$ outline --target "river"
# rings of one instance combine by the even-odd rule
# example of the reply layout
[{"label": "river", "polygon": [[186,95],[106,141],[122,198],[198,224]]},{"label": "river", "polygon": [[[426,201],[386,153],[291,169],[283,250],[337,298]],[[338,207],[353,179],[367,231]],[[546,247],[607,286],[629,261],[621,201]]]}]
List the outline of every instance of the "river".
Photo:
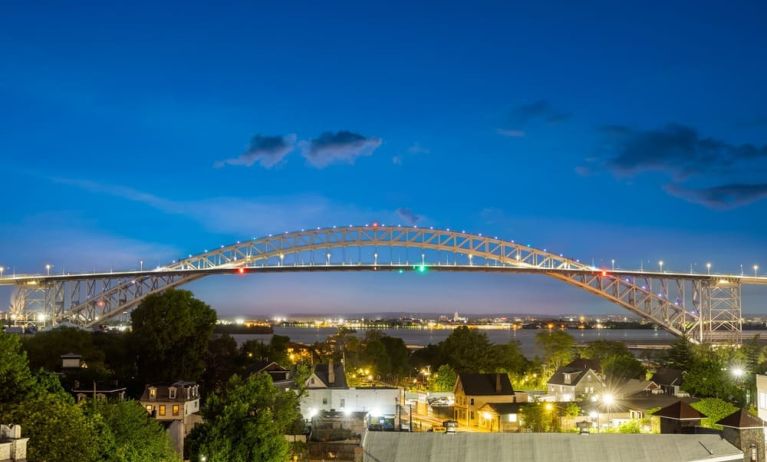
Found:
[{"label": "river", "polygon": [[[663,330],[643,329],[600,329],[578,330],[567,330],[576,340],[580,344],[598,340],[608,340],[619,341],[634,345],[668,344],[674,341],[675,337]],[[519,341],[521,351],[530,358],[540,354],[535,343],[535,335],[542,330],[534,329],[523,329],[519,330],[503,329],[482,330],[488,337],[491,342],[500,344],[513,340]],[[437,343],[445,339],[453,330],[443,329],[432,330],[428,329],[391,328],[389,329],[378,329],[383,333],[395,337],[402,338],[406,344],[424,346]],[[329,336],[337,332],[337,328],[274,327],[274,334],[288,336],[291,340],[299,343],[308,344],[324,340]],[[239,344],[251,339],[255,339],[267,342],[271,339],[272,334],[232,334]],[[362,338],[365,334],[366,329],[358,329],[356,335]]]}]

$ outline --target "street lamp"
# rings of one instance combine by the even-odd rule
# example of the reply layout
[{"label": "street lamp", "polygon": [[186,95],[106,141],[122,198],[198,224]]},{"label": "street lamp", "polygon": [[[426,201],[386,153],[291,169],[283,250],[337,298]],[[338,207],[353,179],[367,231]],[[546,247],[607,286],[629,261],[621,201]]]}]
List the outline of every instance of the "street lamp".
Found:
[{"label": "street lamp", "polygon": [[710,276],[711,272],[711,268],[712,264],[709,262],[706,263],[707,272]]},{"label": "street lamp", "polygon": [[4,277],[3,276],[3,275],[5,268],[2,266],[0,266],[0,278]]},{"label": "street lamp", "polygon": [[48,275],[50,275],[50,271],[53,266],[54,265],[48,264],[46,264],[45,267],[47,274]]},{"label": "street lamp", "polygon": [[665,261],[661,260],[658,262],[661,274],[663,272],[663,268],[664,262]]},{"label": "street lamp", "polygon": [[753,265],[754,275],[756,277],[757,277],[759,268],[759,265],[755,265],[757,264]]},{"label": "street lamp", "polygon": [[144,264],[143,260],[140,260],[140,271],[143,271],[143,262]]},{"label": "street lamp", "polygon": [[326,254],[326,264],[329,265],[330,265],[331,253],[329,252],[327,253]]},{"label": "street lamp", "polygon": [[615,259],[611,259],[611,265],[613,272],[615,269]]},{"label": "street lamp", "polygon": [[731,369],[731,372],[734,377],[738,379],[742,378],[745,374],[745,370],[743,368],[736,366]]}]

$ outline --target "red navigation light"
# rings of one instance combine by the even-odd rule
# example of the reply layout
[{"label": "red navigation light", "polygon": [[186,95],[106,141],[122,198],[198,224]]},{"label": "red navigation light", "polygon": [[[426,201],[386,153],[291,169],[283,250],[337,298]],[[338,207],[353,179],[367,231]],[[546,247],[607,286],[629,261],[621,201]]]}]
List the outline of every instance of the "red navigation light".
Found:
[{"label": "red navigation light", "polygon": [[376,221],[377,222],[373,222],[372,225],[374,227],[378,227],[379,225],[380,224]]},{"label": "red navigation light", "polygon": [[602,271],[602,273],[601,273],[603,277],[606,276],[607,276],[607,271]]},{"label": "red navigation light", "polygon": [[239,267],[241,268],[237,268],[239,269],[237,270],[239,274],[244,274],[245,272],[245,268]]}]

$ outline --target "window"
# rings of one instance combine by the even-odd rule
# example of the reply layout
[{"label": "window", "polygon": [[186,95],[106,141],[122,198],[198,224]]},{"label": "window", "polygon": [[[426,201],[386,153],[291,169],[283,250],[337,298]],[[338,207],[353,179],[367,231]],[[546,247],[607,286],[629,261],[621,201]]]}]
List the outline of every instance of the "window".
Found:
[{"label": "window", "polygon": [[151,405],[147,405],[146,408],[147,412],[151,414],[153,410],[153,406]]},{"label": "window", "polygon": [[170,387],[168,391],[169,391],[169,399],[175,399],[176,397],[176,388],[174,387]]},{"label": "window", "polygon": [[150,399],[156,399],[157,393],[157,389],[154,387],[150,387],[149,390],[149,395]]},{"label": "window", "polygon": [[180,407],[178,404],[174,404],[172,407],[172,413],[174,416],[178,416],[179,415]]},{"label": "window", "polygon": [[758,394],[758,408],[763,409],[767,408],[767,393],[761,392],[759,393]]},{"label": "window", "polygon": [[471,398],[470,400],[470,404],[473,405],[474,405],[474,398]]},{"label": "window", "polygon": [[322,402],[323,405],[327,405],[328,403],[327,398],[325,397],[323,397]]},{"label": "window", "polygon": [[346,399],[342,398],[340,400],[340,407],[343,408],[345,407],[345,400]]},{"label": "window", "polygon": [[471,411],[470,414],[470,420],[474,420],[474,411]]},{"label": "window", "polygon": [[166,414],[166,406],[164,405],[160,405],[159,408],[159,415],[161,416],[165,416]]}]

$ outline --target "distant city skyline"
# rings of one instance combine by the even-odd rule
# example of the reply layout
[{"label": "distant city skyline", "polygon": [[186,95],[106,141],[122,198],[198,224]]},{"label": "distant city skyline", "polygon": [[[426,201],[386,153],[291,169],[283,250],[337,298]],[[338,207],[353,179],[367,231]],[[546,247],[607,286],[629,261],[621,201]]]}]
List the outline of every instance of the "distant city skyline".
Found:
[{"label": "distant city skyline", "polygon": [[[0,155],[1,165],[0,264],[7,272],[67,272],[152,267],[223,244],[301,228],[381,222],[459,229],[517,240],[604,267],[655,267],[661,259],[668,271],[703,271],[709,261],[716,272],[750,272],[755,263],[767,271],[767,62],[762,59],[767,5],[758,2],[712,5],[649,3],[598,6],[482,3],[469,5],[343,2],[336,8],[305,2],[287,4],[235,2],[227,7],[170,2],[159,5],[140,1],[125,5],[91,5],[87,10],[52,4],[42,9],[19,1],[0,5],[0,52],[9,58],[0,63]],[[292,312],[387,310],[508,312],[534,308],[544,313],[623,313],[620,307],[543,276],[432,273],[420,278],[390,274],[294,274],[240,278],[212,277],[184,286],[228,317],[254,311],[266,315]],[[743,293],[744,313],[767,313],[767,290],[749,287]],[[2,288],[0,304],[9,299],[9,289]]]}]

